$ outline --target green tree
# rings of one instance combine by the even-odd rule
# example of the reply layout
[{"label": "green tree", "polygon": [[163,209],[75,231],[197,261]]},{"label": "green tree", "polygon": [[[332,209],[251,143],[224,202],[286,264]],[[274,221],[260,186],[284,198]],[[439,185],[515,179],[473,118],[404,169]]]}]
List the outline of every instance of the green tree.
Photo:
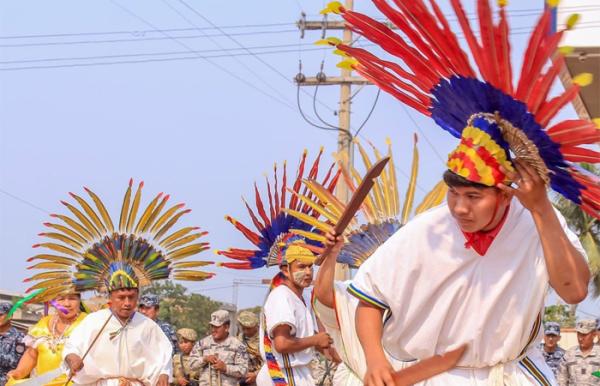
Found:
[{"label": "green tree", "polygon": [[571,311],[569,306],[564,304],[558,304],[546,307],[543,319],[544,323],[551,322],[555,322],[559,323],[563,327],[575,327],[575,315]]},{"label": "green tree", "polygon": [[176,284],[170,281],[162,283],[154,283],[151,287],[144,291],[144,293],[151,293],[160,296],[160,307],[159,318],[172,324],[177,328],[192,328],[197,331],[199,338],[203,337],[208,334],[210,317],[211,313],[220,308],[221,303],[214,301],[207,297],[196,294],[188,294],[186,288],[180,284]]}]

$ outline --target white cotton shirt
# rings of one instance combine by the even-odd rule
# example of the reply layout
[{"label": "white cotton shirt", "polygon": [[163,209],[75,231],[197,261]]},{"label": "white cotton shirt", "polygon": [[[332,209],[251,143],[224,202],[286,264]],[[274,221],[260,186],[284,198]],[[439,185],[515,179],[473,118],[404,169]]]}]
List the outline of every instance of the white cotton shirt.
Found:
[{"label": "white cotton shirt", "polygon": [[[388,309],[391,314],[384,326],[383,345],[388,355],[398,360],[421,359],[453,349],[467,342],[469,346],[458,366],[472,368],[486,368],[522,357],[523,351],[530,341],[539,341],[541,331],[532,331],[543,308],[549,280],[540,240],[531,215],[517,200],[513,199],[506,221],[485,255],[481,256],[464,246],[465,238],[446,205],[434,208],[418,216],[403,227],[386,242],[361,266],[351,284],[355,295]],[[576,235],[568,229],[562,216],[557,213],[570,241],[585,256],[583,249]]]},{"label": "white cotton shirt", "polygon": [[[159,326],[152,320],[137,312],[129,323],[120,334],[111,340],[110,333],[115,332],[121,328],[121,324],[115,316],[112,317],[84,360],[84,368],[74,376],[73,381],[75,385],[117,386],[119,377],[140,380],[145,386],[155,386],[160,375],[165,374],[171,378],[172,364],[172,347],[171,343]],[[108,318],[112,314],[108,308],[88,315],[72,333],[68,339],[63,350],[63,359],[70,354],[75,354],[82,357]]]},{"label": "white cotton shirt", "polygon": [[[291,328],[291,335],[297,338],[305,338],[314,335],[317,328],[311,309],[304,300],[298,297],[291,289],[284,285],[280,285],[270,292],[263,308],[264,317],[263,322],[266,322],[266,331],[268,331],[269,337],[273,340],[273,331],[277,326],[284,325],[289,325]],[[291,367],[308,366],[315,354],[312,347],[301,351],[287,355]],[[265,359],[263,336],[265,329],[261,322],[260,337],[260,346],[261,354]],[[280,367],[284,363],[282,355],[276,351],[273,346],[273,351]]]}]

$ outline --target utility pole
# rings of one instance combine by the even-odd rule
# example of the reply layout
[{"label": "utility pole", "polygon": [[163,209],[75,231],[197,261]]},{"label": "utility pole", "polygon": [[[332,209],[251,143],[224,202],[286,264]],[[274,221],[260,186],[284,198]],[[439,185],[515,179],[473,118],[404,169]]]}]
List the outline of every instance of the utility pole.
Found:
[{"label": "utility pole", "polygon": [[[338,116],[339,120],[338,126],[340,130],[338,136],[338,145],[337,149],[340,161],[343,168],[348,172],[353,164],[353,147],[352,138],[350,133],[351,111],[351,93],[353,85],[361,85],[370,84],[366,79],[356,76],[352,76],[352,71],[348,69],[342,69],[339,77],[326,77],[322,75],[315,77],[296,77],[297,86],[328,86],[335,85],[340,86],[340,92]],[[328,22],[326,18],[322,21],[307,21],[304,14],[297,25],[301,32],[301,37],[304,37],[304,30],[321,30],[325,38],[325,30],[343,30],[343,35],[342,40],[344,44],[352,45],[352,32],[342,21]],[[335,193],[342,202],[347,202],[349,199],[349,190],[343,180],[340,180]],[[345,0],[345,9],[353,10],[354,0]]]},{"label": "utility pole", "polygon": [[[353,76],[351,69],[342,69],[339,77],[326,77],[322,72],[316,77],[311,77],[297,76],[296,81],[299,87],[304,86],[323,86],[340,85],[339,107],[338,114],[339,121],[338,126],[339,128],[337,152],[342,168],[349,172],[353,164],[354,152],[351,131],[351,94],[353,85],[361,85],[370,84],[367,80],[361,77]],[[301,32],[301,37],[304,37],[305,30],[321,30],[324,39],[326,30],[343,30],[343,35],[342,40],[345,45],[352,45],[352,32],[342,21],[334,22],[328,22],[326,16],[323,21],[306,21],[304,13],[297,25]],[[336,194],[341,202],[347,203],[350,199],[349,189],[343,180],[339,180],[336,190]],[[347,265],[341,264],[336,264],[335,276],[336,280],[345,280],[350,278],[350,273]],[[345,8],[352,11],[354,4],[354,0],[345,0]]]}]

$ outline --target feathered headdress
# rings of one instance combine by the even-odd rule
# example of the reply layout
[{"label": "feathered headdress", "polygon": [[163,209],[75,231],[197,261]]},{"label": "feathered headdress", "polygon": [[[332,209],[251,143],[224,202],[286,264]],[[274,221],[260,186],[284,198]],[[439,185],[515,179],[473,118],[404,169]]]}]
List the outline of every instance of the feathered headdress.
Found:
[{"label": "feathered headdress", "polygon": [[[267,198],[260,194],[257,185],[254,186],[256,211],[244,200],[245,204],[256,232],[230,216],[226,216],[226,220],[230,222],[254,245],[254,249],[230,248],[226,250],[219,250],[215,253],[240,261],[234,262],[217,263],[218,265],[235,269],[253,269],[265,266],[280,265],[285,257],[288,262],[297,255],[303,255],[296,246],[318,254],[322,250],[322,243],[311,240],[303,240],[291,233],[292,229],[298,230],[299,236],[304,231],[309,233],[313,231],[313,226],[303,220],[292,216],[285,212],[288,208],[312,219],[319,215],[314,209],[299,199],[298,194],[306,194],[307,188],[302,191],[302,181],[305,176],[305,171],[307,152],[305,151],[302,156],[294,182],[291,189],[287,186],[287,168],[284,162],[281,188],[279,185],[277,164],[274,168],[274,184],[272,189],[270,181],[266,179]],[[332,194],[341,172],[334,173],[332,164],[321,182],[327,192]],[[321,149],[305,178],[316,179],[319,173],[319,164],[324,149]],[[264,204],[268,199],[268,209]],[[285,253],[289,250],[294,253]]]},{"label": "feathered headdress", "polygon": [[[355,218],[344,234],[346,241],[338,257],[337,261],[348,265],[353,268],[357,268],[374,253],[376,249],[390,237],[404,224],[409,220],[412,212],[418,171],[418,161],[417,138],[415,134],[411,173],[405,196],[404,203],[401,208],[394,161],[391,149],[391,143],[388,138],[388,155],[390,160],[379,178],[374,181],[374,186],[360,208],[359,216],[365,219],[366,223],[360,224]],[[304,214],[291,210],[286,211],[292,215],[310,223],[318,231],[311,233],[303,231],[298,232],[307,238],[321,242],[326,241],[321,233],[336,225],[345,208],[344,204],[331,195],[317,181],[305,180],[305,184],[312,196],[298,195],[301,201],[308,205],[321,215],[323,219],[307,218]],[[443,181],[436,185],[432,191],[427,194],[423,201],[415,210],[416,215],[441,203],[444,199],[447,188]],[[342,171],[344,179],[351,192],[355,191],[357,186],[361,184],[361,177],[355,168],[351,166],[350,173]],[[372,164],[371,158],[361,144],[355,140],[365,168],[369,169]],[[381,153],[371,144],[376,161],[382,158]]]},{"label": "feathered headdress", "polygon": [[80,196],[69,193],[80,207],[62,201],[73,216],[52,214],[51,217],[59,219],[62,223],[43,223],[53,231],[39,234],[51,241],[34,245],[34,249],[42,247],[52,251],[31,257],[28,261],[41,260],[28,268],[45,270],[25,280],[25,282],[38,281],[28,291],[43,288],[43,300],[54,298],[61,293],[91,291],[105,292],[120,288],[135,288],[147,285],[156,280],[169,279],[199,281],[213,277],[212,273],[203,272],[195,269],[212,263],[203,261],[180,261],[188,257],[199,253],[209,248],[208,242],[194,242],[208,232],[199,232],[197,227],[188,227],[172,230],[177,221],[192,210],[183,208],[185,204],[176,204],[163,211],[170,196],[160,193],[151,201],[138,218],[143,182],[138,187],[132,198],[132,181],[130,181],[124,197],[117,229],[99,197],[88,188],[84,188],[91,199],[95,208]]},{"label": "feathered headdress", "polygon": [[[514,86],[510,58],[509,30],[504,0],[499,1],[498,22],[494,24],[493,13],[488,0],[476,0],[480,39],[476,37],[459,0],[450,1],[468,45],[471,57],[460,47],[457,37],[434,0],[428,7],[423,0],[393,0],[393,7],[388,0],[372,0],[376,6],[407,38],[401,37],[386,25],[367,16],[344,8],[339,2],[330,3],[323,13],[333,12],[342,16],[350,28],[401,60],[403,64],[381,59],[365,50],[343,44],[337,39],[327,39],[328,43],[337,46],[337,52],[348,57],[340,65],[356,71],[404,103],[435,120],[438,125],[461,140],[460,146],[450,156],[448,167],[454,172],[470,180],[491,186],[506,180],[500,164],[510,171],[510,152],[530,164],[548,185],[595,217],[600,217],[600,188],[598,179],[575,165],[576,162],[598,163],[600,153],[580,145],[597,143],[600,139],[600,132],[596,123],[578,119],[561,121],[550,126],[550,122],[563,107],[575,98],[579,89],[591,83],[591,74],[578,74],[564,93],[549,99],[549,92],[564,63],[565,49],[556,49],[565,30],[551,32],[552,8],[556,6],[557,0],[548,1],[548,5],[531,34],[524,58],[519,81]],[[575,14],[568,21],[566,29],[572,28],[578,19]],[[471,65],[471,60],[476,64],[480,78]]]}]

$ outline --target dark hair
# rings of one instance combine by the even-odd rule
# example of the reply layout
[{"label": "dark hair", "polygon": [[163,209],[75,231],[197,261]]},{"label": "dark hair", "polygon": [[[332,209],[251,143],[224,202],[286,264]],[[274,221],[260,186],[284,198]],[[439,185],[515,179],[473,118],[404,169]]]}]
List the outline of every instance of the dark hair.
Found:
[{"label": "dark hair", "polygon": [[443,179],[446,185],[451,188],[454,187],[471,187],[479,189],[498,189],[494,186],[489,186],[479,183],[471,181],[449,170],[446,170],[443,175]]}]

